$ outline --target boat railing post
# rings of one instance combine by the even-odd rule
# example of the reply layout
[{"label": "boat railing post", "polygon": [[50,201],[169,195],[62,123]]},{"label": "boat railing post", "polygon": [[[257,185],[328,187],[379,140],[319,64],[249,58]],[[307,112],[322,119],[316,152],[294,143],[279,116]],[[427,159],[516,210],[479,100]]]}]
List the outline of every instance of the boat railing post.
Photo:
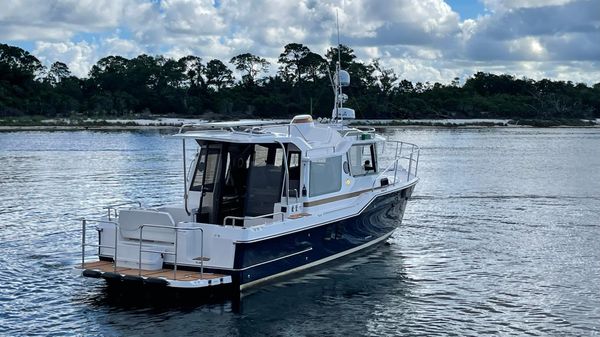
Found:
[{"label": "boat railing post", "polygon": [[397,180],[396,181],[397,176],[398,160],[398,152],[399,144],[397,141],[396,143],[395,157],[394,162],[395,160],[394,169],[394,185],[396,184]]},{"label": "boat railing post", "polygon": [[396,184],[397,180],[397,171],[398,159],[395,159],[394,167],[395,165],[394,174],[394,185]]},{"label": "boat railing post", "polygon": [[117,258],[118,250],[117,246],[118,232],[118,224],[116,223],[114,223],[115,227],[115,231],[114,250],[114,272],[118,271],[117,270]]},{"label": "boat railing post", "polygon": [[417,157],[415,167],[415,176],[417,176],[418,168],[420,153],[420,149],[417,149]]},{"label": "boat railing post", "polygon": [[175,248],[174,257],[173,279],[176,280],[177,270],[177,257],[178,249],[178,228],[175,227],[174,229],[175,235],[175,245],[174,250]]},{"label": "boat railing post", "polygon": [[82,219],[82,252],[81,263],[81,267],[83,270],[85,263],[85,254],[86,236],[86,220],[84,219]]},{"label": "boat railing post", "polygon": [[201,266],[200,270],[201,278],[203,278],[203,268],[204,256],[203,252],[204,240],[204,233],[202,228],[200,228],[201,236]]},{"label": "boat railing post", "polygon": [[400,143],[400,154],[399,152],[400,157],[402,157],[403,145],[405,143],[401,142]]},{"label": "boat railing post", "polygon": [[287,153],[285,147],[282,142],[276,141],[281,147],[283,151],[285,172],[285,183],[283,187],[285,188],[286,196],[286,205],[289,205],[289,175],[288,162]]},{"label": "boat railing post", "polygon": [[141,276],[142,255],[142,236],[144,225],[140,225],[139,229],[140,229],[139,245],[139,249],[138,258],[139,258],[138,263],[138,276]]},{"label": "boat railing post", "polygon": [[292,189],[290,190],[295,192],[295,202],[298,203],[299,195],[298,190],[296,189]]},{"label": "boat railing post", "polygon": [[186,155],[186,143],[185,138],[182,139],[183,157],[183,166],[184,186],[184,208],[188,216],[191,214],[188,209],[188,201],[187,180],[187,176]]},{"label": "boat railing post", "polygon": [[409,167],[407,173],[407,181],[411,180],[410,179],[410,173],[412,169],[413,157],[414,150],[413,152],[412,150],[410,155],[409,162]]}]

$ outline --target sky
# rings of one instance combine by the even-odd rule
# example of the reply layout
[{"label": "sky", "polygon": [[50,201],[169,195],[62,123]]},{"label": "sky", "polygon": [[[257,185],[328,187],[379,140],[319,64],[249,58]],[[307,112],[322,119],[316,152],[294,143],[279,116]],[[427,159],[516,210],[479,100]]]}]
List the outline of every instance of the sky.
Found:
[{"label": "sky", "polygon": [[0,42],[25,48],[47,65],[57,61],[65,62],[76,76],[85,77],[94,63],[104,56],[117,55],[131,58],[143,53],[177,58],[188,55],[201,56],[205,63],[214,57],[225,61],[239,54],[248,52],[264,57],[271,62],[271,74],[277,71],[277,58],[286,43],[302,43],[321,55],[337,42],[336,12],[339,18],[340,42],[353,48],[359,59],[367,63],[376,58],[386,67],[394,69],[400,78],[412,81],[448,83],[458,76],[462,83],[475,72],[507,73],[515,76],[536,79],[546,78],[592,84],[600,82],[600,0],[292,0],[0,0]]}]

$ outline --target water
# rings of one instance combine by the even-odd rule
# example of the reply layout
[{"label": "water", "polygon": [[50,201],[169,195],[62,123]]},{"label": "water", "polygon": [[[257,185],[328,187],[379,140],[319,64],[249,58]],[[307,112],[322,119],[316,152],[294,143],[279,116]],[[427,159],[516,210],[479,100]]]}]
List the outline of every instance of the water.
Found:
[{"label": "water", "polygon": [[287,336],[368,335],[600,335],[600,327],[600,161],[600,131],[596,129],[409,129],[387,130],[390,136],[422,145],[419,173],[422,178],[407,209],[402,228],[396,231],[389,243],[367,253],[291,278],[257,288],[240,300],[230,297],[206,299],[180,294],[131,294],[108,291],[103,281],[74,277],[70,271],[79,258],[80,223],[75,218],[101,215],[103,205],[136,198],[149,206],[180,199],[182,192],[180,143],[159,132],[36,132],[0,133],[0,336],[57,335],[219,335],[246,336],[283,335]]}]

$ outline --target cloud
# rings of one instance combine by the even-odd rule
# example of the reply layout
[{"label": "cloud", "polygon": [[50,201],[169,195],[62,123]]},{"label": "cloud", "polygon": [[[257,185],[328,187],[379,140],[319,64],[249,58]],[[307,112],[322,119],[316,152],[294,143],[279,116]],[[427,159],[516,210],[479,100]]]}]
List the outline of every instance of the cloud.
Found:
[{"label": "cloud", "polygon": [[56,61],[60,61],[66,64],[74,75],[85,77],[98,58],[97,53],[97,46],[91,44],[87,42],[83,41],[78,43],[70,42],[38,42],[34,51],[34,54],[47,66]]},{"label": "cloud", "polygon": [[597,43],[600,39],[600,2],[586,0],[582,1],[573,1],[559,5],[543,6],[512,9],[498,14],[489,14],[478,19],[464,24],[463,57],[468,59],[493,61],[500,60],[529,61],[559,60],[572,61],[591,61],[600,59],[600,48]]},{"label": "cloud", "polygon": [[[383,67],[394,67],[399,75],[415,81],[450,81],[455,75],[461,77],[476,71],[509,72],[520,76],[561,78],[568,75],[592,83],[600,77],[597,65],[600,55],[600,0],[480,0],[487,10],[475,18],[464,20],[443,0],[307,0],[287,1],[265,0],[50,0],[46,1],[25,0],[6,2],[0,14],[0,41],[23,41],[35,46],[32,52],[47,64],[57,60],[67,63],[76,75],[86,75],[91,67],[99,58],[109,55],[136,56],[141,53],[160,54],[176,58],[191,54],[202,57],[205,62],[215,57],[225,61],[238,54],[248,52],[262,56],[274,63],[286,43],[299,42],[321,54],[337,43],[336,16],[339,16],[341,42],[350,46],[364,62],[380,57]],[[277,64],[271,64],[272,73],[277,69]]]},{"label": "cloud", "polygon": [[598,33],[600,26],[600,1],[582,1],[572,2],[562,5],[557,5],[529,8],[518,8],[501,14],[484,16],[478,24],[479,28],[479,33],[498,40],[507,40],[527,36],[558,35],[566,33]]},{"label": "cloud", "polygon": [[56,61],[65,62],[73,74],[79,77],[87,77],[89,71],[94,64],[101,58],[108,55],[119,55],[128,58],[134,57],[144,52],[142,48],[131,41],[121,39],[115,36],[108,37],[96,43],[84,41],[76,42],[37,42],[33,54],[37,56],[44,65],[48,66]]},{"label": "cloud", "polygon": [[21,1],[5,1],[0,12],[0,23],[2,27],[0,31],[0,38],[8,40],[51,40],[58,41],[67,39],[80,32],[95,32],[118,27],[127,2],[123,0],[63,0],[45,1],[23,0]]},{"label": "cloud", "polygon": [[549,6],[562,5],[572,2],[577,0],[480,0],[484,3],[485,7],[492,11],[498,12],[502,12],[518,8],[532,8]]}]

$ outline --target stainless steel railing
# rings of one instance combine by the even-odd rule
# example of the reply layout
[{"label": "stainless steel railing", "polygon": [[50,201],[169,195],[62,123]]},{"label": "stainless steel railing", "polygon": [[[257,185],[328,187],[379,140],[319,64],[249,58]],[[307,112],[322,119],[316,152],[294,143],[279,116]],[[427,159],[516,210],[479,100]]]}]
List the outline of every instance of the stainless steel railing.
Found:
[{"label": "stainless steel railing", "polygon": [[[114,270],[116,273],[117,265],[117,234],[115,229],[115,235],[114,246],[105,245],[101,244],[100,239],[98,245],[87,243],[86,235],[87,225],[90,223],[110,223],[114,225],[116,230],[118,227],[118,223],[114,221],[101,220],[89,219],[82,218],[82,227],[81,262],[81,268],[84,269],[85,267],[85,263],[86,247],[94,247],[99,249],[99,256],[100,254],[100,249],[103,248],[114,249]],[[96,227],[98,233],[102,231],[97,227]]]},{"label": "stainless steel railing", "polygon": [[[200,272],[201,278],[203,275],[203,270],[204,256],[203,252],[204,240],[204,230],[200,227],[185,227],[171,226],[148,224],[143,224],[138,227],[140,230],[139,242],[138,265],[138,275],[141,276],[142,267],[142,252],[152,252],[157,253],[174,255],[173,274],[173,279],[176,280],[177,271],[178,245],[178,230],[198,230],[201,232],[200,261]],[[146,249],[142,249],[143,245],[143,230],[145,227],[158,228],[169,229],[173,229],[175,233],[174,247],[174,251],[173,253],[165,251],[154,250]]]},{"label": "stainless steel railing", "polygon": [[[150,252],[174,255],[173,271],[174,279],[176,279],[178,262],[178,231],[183,230],[199,230],[201,234],[200,259],[200,271],[201,277],[203,276],[204,264],[204,259],[205,259],[203,251],[204,243],[204,232],[202,228],[198,227],[184,227],[170,226],[147,224],[143,224],[138,227],[140,231],[139,241],[138,262],[138,275],[141,276],[142,270],[142,252]],[[106,248],[114,250],[113,266],[113,271],[117,272],[118,238],[118,231],[119,225],[116,221],[104,220],[88,219],[82,218],[82,225],[81,261],[81,269],[85,269],[86,248],[91,247],[98,248],[99,252],[98,255],[100,255],[100,248]],[[160,250],[143,249],[143,229],[147,227],[170,229],[175,230],[174,252],[169,252]],[[99,244],[92,244],[87,242],[87,228],[90,223],[109,223],[115,225],[114,245],[106,245],[99,242]],[[96,227],[97,232],[101,232],[100,228]]]},{"label": "stainless steel railing", "polygon": [[276,215],[280,215],[281,218],[280,221],[284,221],[284,213],[282,212],[277,212],[273,213],[256,216],[251,217],[245,216],[247,217],[230,216],[226,216],[223,221],[223,226],[227,226],[228,219],[229,220],[231,220],[231,225],[233,226],[235,225],[235,221],[240,220],[251,220],[264,218],[273,217],[273,220]]},{"label": "stainless steel railing", "polygon": [[398,181],[398,172],[402,167],[400,162],[405,161],[406,167],[406,181],[410,181],[411,177],[417,177],[420,152],[420,148],[416,144],[400,141],[388,140],[383,147],[387,147],[389,143],[395,146],[395,152],[394,159],[387,166],[377,177],[373,182],[372,189],[374,188],[379,179],[392,170],[394,171],[394,179],[392,185],[395,185]]},{"label": "stainless steel railing", "polygon": [[128,201],[122,203],[105,206],[106,207],[102,208],[107,210],[108,220],[112,220],[111,215],[111,211],[115,212],[114,213],[114,218],[118,218],[118,207],[129,205],[137,204],[141,209],[142,205],[140,201]]}]

